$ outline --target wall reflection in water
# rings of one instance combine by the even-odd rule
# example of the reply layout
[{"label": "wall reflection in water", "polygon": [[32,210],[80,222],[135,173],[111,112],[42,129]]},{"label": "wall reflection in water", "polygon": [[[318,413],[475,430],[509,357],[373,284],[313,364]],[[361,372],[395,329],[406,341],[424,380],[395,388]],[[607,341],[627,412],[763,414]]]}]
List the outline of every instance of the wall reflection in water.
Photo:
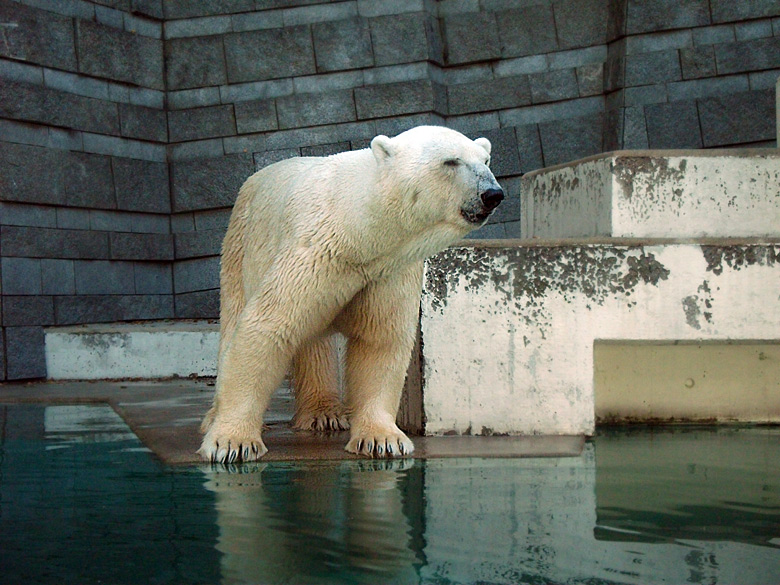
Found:
[{"label": "wall reflection in water", "polygon": [[617,432],[605,433],[588,443],[581,457],[550,459],[444,459],[424,461],[356,462],[305,464],[271,463],[233,469],[234,473],[206,471],[206,487],[216,495],[223,582],[310,583],[530,583],[555,582],[622,583],[766,583],[780,580],[780,428],[736,428],[715,430]]}]

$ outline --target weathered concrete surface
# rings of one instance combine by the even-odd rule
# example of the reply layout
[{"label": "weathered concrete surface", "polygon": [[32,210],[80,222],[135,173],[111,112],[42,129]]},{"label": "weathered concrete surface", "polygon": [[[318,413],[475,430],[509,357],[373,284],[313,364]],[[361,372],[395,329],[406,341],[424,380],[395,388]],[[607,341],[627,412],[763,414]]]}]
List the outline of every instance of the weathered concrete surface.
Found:
[{"label": "weathered concrete surface", "polygon": [[523,238],[597,237],[675,238],[726,237],[780,237],[780,153],[775,149],[746,149],[742,150],[685,151],[623,151],[608,153],[529,173],[522,180],[521,205],[523,212],[521,234]]},{"label": "weathered concrete surface", "polygon": [[160,321],[98,324],[46,329],[45,335],[45,351],[48,378],[55,380],[80,379],[95,379],[160,378],[216,375],[216,363],[219,332],[218,321]]},{"label": "weathered concrete surface", "polygon": [[[484,242],[450,248],[427,262],[421,311],[422,387],[426,434],[573,434],[594,432],[594,341],[599,340],[776,340],[780,325],[780,241],[703,241],[570,240],[555,242]],[[746,405],[734,400],[733,410],[721,413],[722,419],[780,420],[780,392],[774,393],[765,412],[758,416]]]},{"label": "weathered concrete surface", "polygon": [[[192,380],[43,382],[31,384],[0,384],[0,403],[40,403],[49,405],[89,403],[109,403],[143,443],[164,462],[170,464],[185,464],[202,463],[196,452],[201,442],[200,423],[213,398],[213,379]],[[584,439],[579,436],[547,437],[415,437],[415,458],[464,457],[576,457],[583,451]],[[363,459],[344,450],[349,432],[321,433],[292,430],[290,423],[294,411],[293,397],[289,385],[283,385],[274,396],[265,417],[264,439],[270,451],[262,461],[328,460]],[[259,464],[247,464],[246,469],[251,469]],[[230,466],[240,472],[243,466]]]}]

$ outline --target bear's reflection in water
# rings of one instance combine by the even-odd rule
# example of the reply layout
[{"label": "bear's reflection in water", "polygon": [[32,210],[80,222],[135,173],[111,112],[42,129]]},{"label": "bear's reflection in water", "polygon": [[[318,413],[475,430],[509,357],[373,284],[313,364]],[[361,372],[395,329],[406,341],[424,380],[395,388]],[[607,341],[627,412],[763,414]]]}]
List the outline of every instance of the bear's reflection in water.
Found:
[{"label": "bear's reflection in water", "polygon": [[206,468],[206,487],[215,494],[220,537],[216,547],[222,554],[223,583],[259,582],[266,583],[419,583],[418,568],[424,564],[422,553],[422,513],[413,506],[419,506],[422,474],[413,459],[397,460],[371,460],[296,464],[284,463],[257,463],[234,466]]}]

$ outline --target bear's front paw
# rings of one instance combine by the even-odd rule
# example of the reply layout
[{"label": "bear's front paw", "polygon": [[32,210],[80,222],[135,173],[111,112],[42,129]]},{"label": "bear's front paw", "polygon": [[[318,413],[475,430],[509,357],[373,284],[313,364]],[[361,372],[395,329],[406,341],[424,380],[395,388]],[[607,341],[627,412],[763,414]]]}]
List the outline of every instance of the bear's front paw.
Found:
[{"label": "bear's front paw", "polygon": [[342,431],[350,428],[345,409],[341,404],[336,403],[311,410],[298,410],[292,420],[292,425],[296,430],[321,431]]},{"label": "bear's front paw", "polygon": [[410,439],[397,427],[385,430],[368,428],[363,432],[356,432],[353,426],[353,432],[350,440],[344,450],[355,454],[378,458],[387,457],[399,457],[410,456],[414,450],[414,446]]},{"label": "bear's front paw", "polygon": [[208,432],[198,452],[204,460],[225,465],[259,460],[268,450],[259,436],[254,438],[242,437],[233,437],[225,435],[218,436]]}]

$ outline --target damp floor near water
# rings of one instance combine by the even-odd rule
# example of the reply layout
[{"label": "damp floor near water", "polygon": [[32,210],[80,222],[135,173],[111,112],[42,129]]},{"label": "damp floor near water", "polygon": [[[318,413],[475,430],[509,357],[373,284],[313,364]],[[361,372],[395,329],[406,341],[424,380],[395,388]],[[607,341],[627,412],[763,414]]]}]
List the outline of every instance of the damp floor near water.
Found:
[{"label": "damp floor near water", "polygon": [[588,443],[579,457],[507,459],[447,459],[256,464],[219,471],[206,467],[165,467],[147,451],[109,406],[0,405],[0,583],[422,583],[439,584],[600,583],[780,583],[780,428],[766,427],[684,428],[603,431]]}]

